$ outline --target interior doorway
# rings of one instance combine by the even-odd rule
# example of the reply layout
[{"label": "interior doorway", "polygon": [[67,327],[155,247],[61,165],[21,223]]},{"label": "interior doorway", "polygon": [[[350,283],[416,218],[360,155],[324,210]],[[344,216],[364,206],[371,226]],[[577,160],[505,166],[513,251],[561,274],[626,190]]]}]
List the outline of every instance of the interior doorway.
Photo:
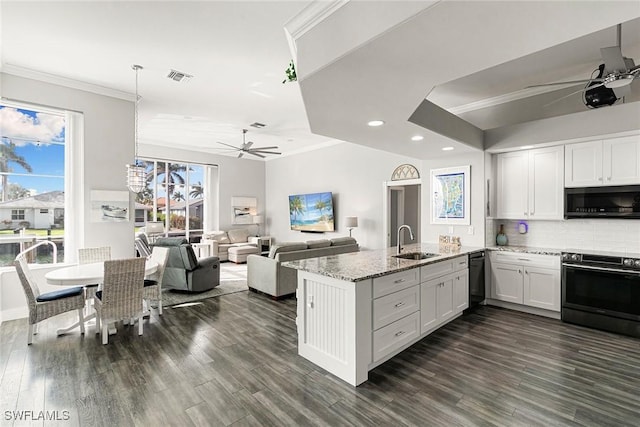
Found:
[{"label": "interior doorway", "polygon": [[[410,226],[416,239],[411,243],[416,243],[421,241],[421,179],[412,179],[410,180],[385,182],[384,189],[384,238],[385,246],[388,247],[397,245],[397,230],[399,226],[405,224]],[[405,237],[402,242],[409,243],[408,237]]]}]

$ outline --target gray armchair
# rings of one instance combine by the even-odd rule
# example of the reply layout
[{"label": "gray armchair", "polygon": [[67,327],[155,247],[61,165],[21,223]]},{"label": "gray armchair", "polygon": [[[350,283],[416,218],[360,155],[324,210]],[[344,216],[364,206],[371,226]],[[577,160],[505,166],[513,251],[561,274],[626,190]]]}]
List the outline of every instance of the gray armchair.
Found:
[{"label": "gray armchair", "polygon": [[168,237],[166,238],[159,238],[151,245],[154,247],[165,247],[169,249],[169,254],[162,282],[162,288],[193,292],[201,292],[212,289],[220,284],[220,262],[218,257],[209,257],[198,260],[192,247],[185,238],[177,237]]}]

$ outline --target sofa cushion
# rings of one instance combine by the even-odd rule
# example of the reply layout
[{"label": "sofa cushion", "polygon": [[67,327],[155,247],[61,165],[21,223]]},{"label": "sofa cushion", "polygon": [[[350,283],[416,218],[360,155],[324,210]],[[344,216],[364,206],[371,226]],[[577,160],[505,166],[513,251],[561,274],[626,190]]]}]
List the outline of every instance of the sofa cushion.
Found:
[{"label": "sofa cushion", "polygon": [[244,242],[244,243],[248,242],[249,232],[247,229],[232,229],[227,232],[229,239],[231,243],[240,243]]},{"label": "sofa cushion", "polygon": [[271,246],[268,258],[274,258],[278,253],[296,251],[308,249],[308,245],[303,242],[283,242],[276,245]]},{"label": "sofa cushion", "polygon": [[306,242],[308,246],[309,249],[312,249],[323,248],[331,246],[331,242],[327,239],[320,239],[316,240],[310,240]]},{"label": "sofa cushion", "polygon": [[349,237],[340,237],[336,238],[330,239],[332,247],[333,246],[349,245],[356,244],[356,242],[355,238]]},{"label": "sofa cushion", "polygon": [[229,238],[226,231],[212,231],[211,232],[207,232],[203,234],[202,239],[211,240],[216,241],[220,243],[230,243]]}]

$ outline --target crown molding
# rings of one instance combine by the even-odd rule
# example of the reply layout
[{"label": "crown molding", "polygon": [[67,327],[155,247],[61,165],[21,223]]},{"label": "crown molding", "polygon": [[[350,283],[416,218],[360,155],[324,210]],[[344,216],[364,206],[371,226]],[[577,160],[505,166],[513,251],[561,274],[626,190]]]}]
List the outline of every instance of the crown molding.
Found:
[{"label": "crown molding", "polygon": [[134,102],[135,100],[135,94],[130,93],[102,86],[76,80],[56,75],[43,72],[5,63],[2,66],[2,72],[8,74],[40,81],[93,93]]},{"label": "crown molding", "polygon": [[296,40],[343,6],[351,0],[337,0],[323,1],[315,0],[290,19],[284,25],[284,29],[289,45],[290,50],[295,60],[297,60],[297,53]]},{"label": "crown molding", "polygon": [[526,98],[562,89],[573,86],[577,84],[568,84],[566,85],[557,85],[553,86],[524,89],[514,92],[466,104],[459,106],[445,109],[452,114],[459,115],[468,112],[483,109]]}]

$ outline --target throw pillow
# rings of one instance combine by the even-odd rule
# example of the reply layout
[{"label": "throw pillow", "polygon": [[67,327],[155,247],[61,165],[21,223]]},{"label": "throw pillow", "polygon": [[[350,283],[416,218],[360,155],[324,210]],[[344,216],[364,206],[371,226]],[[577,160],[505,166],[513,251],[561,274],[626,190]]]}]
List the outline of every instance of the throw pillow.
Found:
[{"label": "throw pillow", "polygon": [[278,253],[295,251],[304,250],[308,248],[308,244],[301,242],[283,242],[276,245],[271,246],[269,254],[269,258],[274,258]]},{"label": "throw pillow", "polygon": [[340,238],[335,238],[331,239],[331,245],[334,246],[349,245],[356,244],[356,240],[354,238],[350,237],[338,237]]},{"label": "throw pillow", "polygon": [[232,229],[227,232],[229,239],[231,243],[246,243],[248,240],[249,235],[249,231],[246,229]]},{"label": "throw pillow", "polygon": [[311,240],[306,242],[308,246],[309,249],[312,249],[323,248],[331,246],[331,242],[327,239],[321,239],[317,240]]}]

